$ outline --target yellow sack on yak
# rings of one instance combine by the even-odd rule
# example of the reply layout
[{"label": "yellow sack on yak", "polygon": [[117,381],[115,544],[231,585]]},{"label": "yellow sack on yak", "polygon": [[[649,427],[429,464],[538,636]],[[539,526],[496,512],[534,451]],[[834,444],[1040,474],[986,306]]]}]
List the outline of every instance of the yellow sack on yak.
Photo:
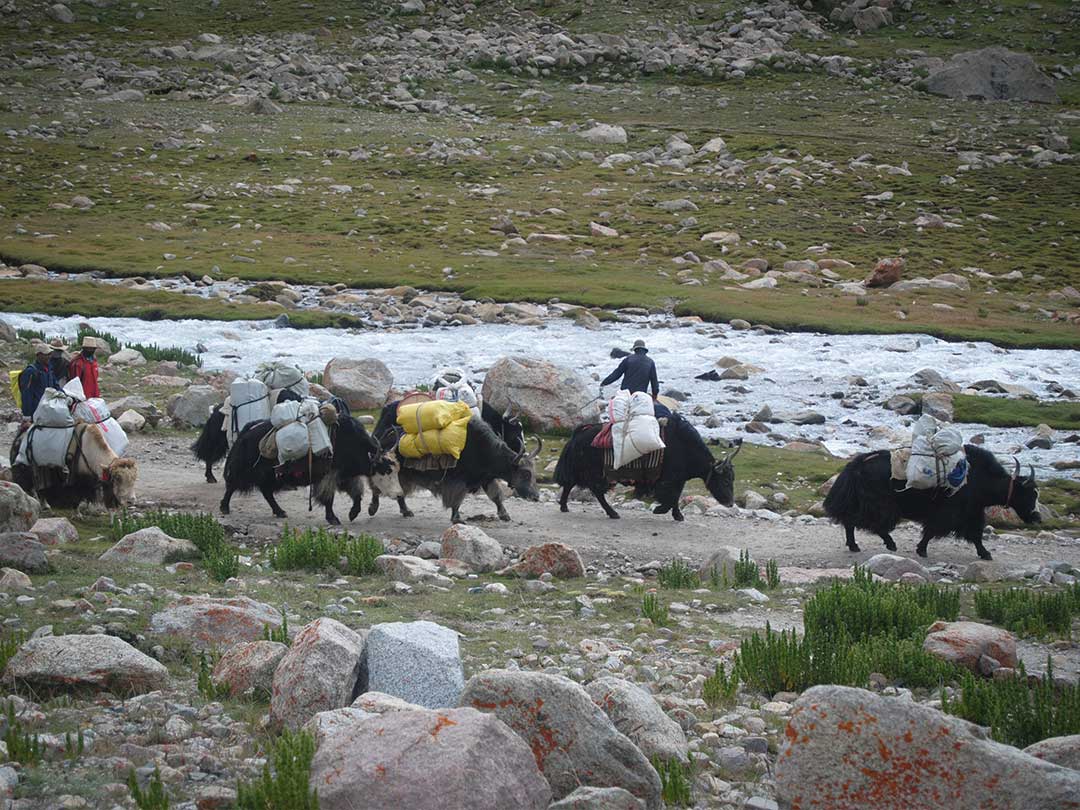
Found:
[{"label": "yellow sack on yak", "polygon": [[398,407],[397,422],[408,434],[415,435],[430,431],[439,431],[447,428],[453,423],[462,419],[468,420],[471,415],[469,407],[463,402],[432,401]]},{"label": "yellow sack on yak", "polygon": [[465,446],[467,437],[467,429],[471,416],[469,408],[465,405],[465,416],[452,422],[446,427],[440,430],[427,430],[417,434],[406,434],[399,440],[398,449],[401,455],[408,458],[419,458],[430,455],[449,455],[458,460]]}]

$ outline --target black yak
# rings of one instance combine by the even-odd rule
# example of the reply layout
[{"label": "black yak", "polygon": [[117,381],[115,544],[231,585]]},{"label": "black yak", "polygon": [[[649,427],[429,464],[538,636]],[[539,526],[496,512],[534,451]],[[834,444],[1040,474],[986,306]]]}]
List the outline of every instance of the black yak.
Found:
[{"label": "black yak", "polygon": [[[229,450],[228,434],[225,427],[225,413],[222,405],[218,404],[212,409],[209,419],[204,424],[198,437],[190,448],[198,460],[205,462],[205,478],[207,483],[218,483],[212,469],[214,464],[226,458]],[[275,402],[299,401],[303,398],[297,393],[289,389],[281,389]]]},{"label": "black yak", "polygon": [[693,425],[679,414],[668,416],[664,439],[666,447],[658,478],[654,481],[638,481],[629,476],[625,481],[604,468],[605,450],[592,447],[592,441],[601,429],[601,425],[587,425],[577,428],[563,449],[556,467],[555,480],[562,488],[559,504],[562,512],[569,511],[567,501],[574,486],[590,489],[610,519],[620,517],[607,501],[605,495],[614,485],[613,477],[622,482],[636,484],[636,494],[640,497],[651,495],[658,501],[653,513],[664,514],[670,511],[675,521],[685,520],[678,504],[686,483],[690,479],[702,479],[711,495],[722,505],[731,506],[734,501],[734,471],[732,460],[741,448],[741,440],[733,452],[718,460],[714,457]]},{"label": "black yak", "polygon": [[1038,496],[1033,467],[1029,476],[1021,478],[1019,461],[1011,475],[988,450],[972,445],[965,445],[969,471],[966,485],[951,494],[945,489],[904,489],[905,482],[891,480],[890,451],[884,450],[861,454],[848,463],[835,481],[824,502],[825,511],[834,521],[844,526],[848,550],[855,552],[861,551],[855,540],[855,528],[864,529],[878,534],[889,551],[896,551],[896,545],[890,534],[902,518],[922,524],[922,536],[916,550],[919,556],[926,557],[928,542],[934,538],[955,535],[973,543],[980,559],[989,560],[993,558],[982,542],[986,508],[995,505],[1010,507],[1027,523],[1039,523]]},{"label": "black yak", "polygon": [[[499,481],[505,481],[518,496],[531,501],[539,500],[535,477],[534,461],[542,448],[542,441],[537,437],[537,448],[531,453],[513,449],[497,435],[492,427],[482,419],[474,417],[468,422],[466,444],[455,466],[448,469],[421,470],[406,466],[407,461],[399,457],[400,467],[398,479],[403,494],[396,499],[403,517],[412,517],[405,498],[417,489],[426,489],[441,497],[444,507],[450,509],[452,523],[463,523],[459,509],[467,494],[483,490],[496,506],[499,518],[505,522],[511,519],[504,505]],[[397,403],[392,403],[384,408],[375,432],[384,448],[396,447],[398,434],[395,430]],[[368,515],[375,515],[379,507],[379,493],[374,487]]]},{"label": "black yak", "polygon": [[489,425],[500,439],[516,452],[525,450],[525,432],[519,416],[513,415],[511,407],[507,408],[505,412],[501,414],[485,401],[482,405],[481,414],[483,421]]},{"label": "black yak", "polygon": [[310,485],[315,499],[324,506],[326,522],[334,526],[340,523],[333,510],[335,491],[351,495],[353,503],[348,517],[351,521],[359,513],[363,489],[362,477],[390,472],[392,468],[378,444],[358,420],[350,416],[340,401],[336,401],[339,422],[331,428],[332,456],[312,458],[310,465],[307,458],[291,462],[280,468],[260,454],[259,443],[272,429],[270,420],[261,420],[247,425],[237,438],[227,457],[224,473],[226,490],[220,505],[222,514],[229,514],[231,496],[236,492],[246,493],[258,488],[276,517],[283,518],[287,515],[274,498],[274,492]]}]

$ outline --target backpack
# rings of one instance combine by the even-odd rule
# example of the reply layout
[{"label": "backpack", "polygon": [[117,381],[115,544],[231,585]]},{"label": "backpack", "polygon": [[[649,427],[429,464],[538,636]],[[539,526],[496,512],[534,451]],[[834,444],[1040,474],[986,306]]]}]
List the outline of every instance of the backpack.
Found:
[{"label": "backpack", "polygon": [[21,409],[22,405],[22,401],[20,383],[20,378],[23,372],[22,370],[9,370],[9,385],[11,394],[16,406]]}]

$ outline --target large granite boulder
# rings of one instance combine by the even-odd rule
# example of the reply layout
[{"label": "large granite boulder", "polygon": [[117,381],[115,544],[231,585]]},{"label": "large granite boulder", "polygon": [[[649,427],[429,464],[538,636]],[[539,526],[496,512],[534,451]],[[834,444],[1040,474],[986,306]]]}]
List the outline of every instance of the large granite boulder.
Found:
[{"label": "large granite boulder", "polygon": [[121,696],[166,688],[169,677],[166,667],[117,637],[105,635],[66,635],[62,636],[47,636],[27,641],[9,661],[3,676],[18,686],[41,692],[80,690],[109,691]]},{"label": "large granite boulder", "polygon": [[151,617],[150,628],[152,633],[172,636],[189,641],[194,648],[226,650],[234,644],[263,639],[267,629],[280,629],[283,620],[280,612],[268,604],[257,602],[247,597],[217,598],[202,596],[183,596],[174,603]]},{"label": "large granite boulder", "polygon": [[682,727],[665,713],[650,694],[635,684],[625,680],[609,676],[596,679],[586,686],[586,691],[592,699],[608,716],[617,729],[631,740],[648,758],[658,757],[663,760],[677,760],[685,764],[688,760],[688,744]]},{"label": "large granite boulder", "polygon": [[421,706],[432,709],[457,706],[465,684],[457,633],[450,629],[428,621],[377,624],[371,627],[364,646],[359,683],[360,692],[374,691],[391,695]]},{"label": "large granite boulder", "polygon": [[588,410],[588,406],[596,401],[596,395],[588,381],[573,369],[557,365],[545,360],[522,356],[502,357],[488,370],[482,389],[484,401],[501,412],[512,406],[520,413],[532,431],[540,432],[558,429],[571,429],[584,422],[597,412]]},{"label": "large granite boulder", "polygon": [[322,617],[304,626],[297,634],[291,646],[274,672],[270,705],[270,716],[273,724],[295,730],[301,728],[315,713],[349,706],[355,695],[365,637],[333,619]]},{"label": "large granite boulder", "polygon": [[957,54],[925,80],[928,92],[953,98],[987,100],[1013,100],[1046,103],[1059,103],[1059,98],[1052,79],[1042,73],[1030,55],[1010,51],[1002,47],[997,46]]},{"label": "large granite boulder", "polygon": [[0,481],[0,533],[29,531],[37,522],[40,511],[40,505],[38,501],[26,493],[15,483],[8,481]]},{"label": "large granite boulder", "polygon": [[208,419],[213,406],[220,404],[224,401],[225,395],[220,391],[208,385],[191,385],[182,392],[172,397],[167,406],[167,412],[177,427],[184,428],[198,428],[203,426]]},{"label": "large granite boulder", "polygon": [[328,362],[324,371],[323,383],[331,393],[343,399],[352,410],[381,408],[386,402],[393,383],[393,376],[388,367],[379,359],[354,359],[335,357]]}]

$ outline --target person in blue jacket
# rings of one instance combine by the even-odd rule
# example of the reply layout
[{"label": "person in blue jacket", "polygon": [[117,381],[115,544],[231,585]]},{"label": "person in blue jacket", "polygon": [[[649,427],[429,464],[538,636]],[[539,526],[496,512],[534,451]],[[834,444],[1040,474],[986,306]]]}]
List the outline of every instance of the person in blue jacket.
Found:
[{"label": "person in blue jacket", "polygon": [[653,400],[658,396],[659,390],[656,367],[652,359],[647,356],[648,351],[643,340],[639,339],[633,343],[633,353],[623,358],[617,368],[600,383],[601,397],[603,399],[603,387],[622,378],[621,389],[628,390],[632,393],[645,392],[651,387]]},{"label": "person in blue jacket", "polygon": [[59,388],[58,383],[49,365],[49,357],[50,347],[43,343],[38,343],[34,345],[35,361],[27,366],[19,377],[19,386],[21,398],[21,410],[23,415],[28,418],[32,417],[46,389],[50,387]]}]

